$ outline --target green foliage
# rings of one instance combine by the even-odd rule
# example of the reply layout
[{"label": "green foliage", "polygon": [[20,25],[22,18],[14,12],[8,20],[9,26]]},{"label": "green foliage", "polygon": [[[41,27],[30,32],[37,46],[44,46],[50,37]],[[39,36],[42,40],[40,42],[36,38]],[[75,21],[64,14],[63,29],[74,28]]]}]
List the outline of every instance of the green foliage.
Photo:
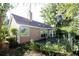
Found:
[{"label": "green foliage", "polygon": [[68,19],[72,18],[76,16],[79,9],[79,4],[67,3],[69,4],[65,3],[67,4],[58,4],[57,8],[59,13],[60,11],[60,13],[65,10],[66,10],[63,15],[66,20],[70,20]]},{"label": "green foliage", "polygon": [[[42,8],[42,11],[41,12],[44,22],[50,25],[55,25],[56,27],[55,31],[56,29],[56,37],[60,40],[64,40],[65,42],[64,43],[67,48],[67,46],[70,47],[65,49],[69,50],[73,49],[72,46],[77,43],[72,42],[75,41],[75,36],[78,35],[79,35],[79,15],[78,17],[79,13],[79,4],[69,3],[64,3],[66,4],[60,3],[62,4],[58,3],[60,4],[51,4],[53,3],[46,5],[46,7]],[[64,35],[65,37],[66,38],[63,37]],[[66,43],[68,44],[65,44]]]},{"label": "green foliage", "polygon": [[43,7],[41,13],[43,14],[41,15],[43,18],[44,22],[50,25],[55,24],[55,20],[54,20],[56,13],[57,10],[56,9],[57,5],[55,4],[48,4],[44,9]]},{"label": "green foliage", "polygon": [[18,44],[15,39],[15,37],[11,36],[9,36],[5,38],[7,39],[5,40],[9,41],[9,45],[11,48],[15,48]]},{"label": "green foliage", "polygon": [[[6,13],[10,7],[10,4],[8,3],[0,3],[0,15],[1,19],[0,20],[2,20],[0,27],[0,41],[6,40],[5,39],[9,34],[6,27],[5,23],[3,22],[5,18]],[[1,25],[2,25],[2,26],[1,27]]]},{"label": "green foliage", "polygon": [[48,41],[45,45],[41,45],[40,47],[40,51],[45,54],[48,55],[69,55],[69,54],[64,48],[64,47],[58,44],[52,44],[49,42]]},{"label": "green foliage", "polygon": [[49,42],[48,42],[43,46],[44,50],[54,52],[64,52],[64,48],[61,46],[57,44],[52,44]]},{"label": "green foliage", "polygon": [[16,28],[12,28],[11,31],[12,33],[15,38],[15,39],[17,43],[17,29]]},{"label": "green foliage", "polygon": [[5,26],[6,25],[3,25],[0,30],[0,41],[7,39],[6,38],[9,34]]},{"label": "green foliage", "polygon": [[13,6],[9,3],[0,3],[0,15],[4,17],[6,13],[9,9],[10,8]]},{"label": "green foliage", "polygon": [[17,30],[18,29],[14,28],[12,29],[11,30],[12,34],[15,35],[17,34]]},{"label": "green foliage", "polygon": [[77,19],[74,19],[74,21],[70,23],[70,24],[72,31],[78,35],[79,35],[79,19],[75,18]]},{"label": "green foliage", "polygon": [[48,55],[46,56],[52,55],[53,57],[53,55],[57,56],[62,55],[60,56],[67,55],[72,55],[66,51],[63,46],[62,46],[58,44],[53,44],[49,42],[45,43],[47,44],[42,44],[35,42],[32,40],[30,42],[25,44],[26,45],[20,45],[17,49],[16,47],[15,55],[22,55],[26,50],[28,54],[29,53],[31,52],[29,51],[34,51],[41,52],[43,54]]},{"label": "green foliage", "polygon": [[[69,54],[64,48],[64,47],[58,44],[53,44],[49,42],[48,42],[45,44],[40,44],[33,41],[31,41],[31,42],[28,49],[36,51],[41,52],[46,55],[69,55]],[[28,47],[28,45],[25,46]]]},{"label": "green foliage", "polygon": [[8,36],[7,38],[6,36],[6,40],[10,42],[15,42],[15,37]]},{"label": "green foliage", "polygon": [[[64,25],[68,26],[68,28],[66,30],[66,32],[69,27],[71,29],[74,29],[70,27],[73,26],[69,24],[73,21],[74,23],[74,24],[78,25],[79,24],[74,22],[77,21],[73,18],[78,15],[79,5],[79,4],[75,4],[71,3],[73,4],[70,3],[66,4],[68,3],[65,4],[49,4],[45,6],[47,7],[43,8],[42,9],[41,14],[43,18],[44,22],[50,25],[54,25],[53,24],[60,27],[59,24],[60,22],[61,26],[62,26],[66,27]],[[58,24],[55,23],[57,23],[56,19],[56,15],[57,16],[60,15],[62,16],[62,20],[61,18]],[[76,27],[75,29],[77,30]],[[75,27],[74,25],[73,27]],[[75,6],[76,6],[76,7],[75,8]],[[58,17],[58,19],[59,19],[59,18]]]},{"label": "green foliage", "polygon": [[31,39],[29,45],[29,49],[34,50],[38,50],[39,48],[38,44],[37,43],[32,40],[34,39]]}]

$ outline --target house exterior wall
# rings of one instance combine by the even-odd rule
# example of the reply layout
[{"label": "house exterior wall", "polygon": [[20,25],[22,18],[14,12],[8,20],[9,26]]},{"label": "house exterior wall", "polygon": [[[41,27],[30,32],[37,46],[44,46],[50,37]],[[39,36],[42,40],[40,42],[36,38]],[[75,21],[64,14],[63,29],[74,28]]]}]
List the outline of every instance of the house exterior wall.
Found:
[{"label": "house exterior wall", "polygon": [[[21,44],[25,44],[26,42],[29,42],[32,39],[32,40],[39,40],[45,37],[41,37],[41,32],[40,32],[41,30],[48,30],[48,29],[40,29],[40,28],[29,27],[29,33],[30,35],[29,36],[24,36],[24,37],[23,36],[20,36],[20,42]],[[49,34],[50,32],[48,34]],[[49,30],[50,31],[50,30]]]},{"label": "house exterior wall", "polygon": [[20,35],[20,44],[24,44],[30,41],[30,36],[21,37]]},{"label": "house exterior wall", "polygon": [[30,27],[30,35],[31,39],[36,40],[37,40],[41,39],[40,28],[36,28]]},{"label": "house exterior wall", "polygon": [[25,43],[30,41],[31,39],[35,40],[39,40],[41,37],[40,32],[40,28],[37,28],[29,27],[29,34],[31,35],[27,36],[20,36],[20,44],[25,44]]}]

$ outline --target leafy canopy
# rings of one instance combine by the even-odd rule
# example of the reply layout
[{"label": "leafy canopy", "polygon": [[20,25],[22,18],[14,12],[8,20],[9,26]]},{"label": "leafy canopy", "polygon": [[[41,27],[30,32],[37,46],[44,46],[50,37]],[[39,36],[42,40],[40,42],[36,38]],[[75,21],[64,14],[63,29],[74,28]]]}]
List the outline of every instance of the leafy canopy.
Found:
[{"label": "leafy canopy", "polygon": [[[79,27],[79,23],[78,23],[79,21],[75,19],[76,16],[78,16],[79,13],[79,4],[74,4],[74,3],[65,3],[63,4],[62,2],[61,4],[53,4],[51,3],[51,4],[48,4],[44,8],[42,8],[41,15],[42,16],[45,23],[49,24],[49,25],[58,25],[61,30],[66,30],[67,32],[71,32],[72,31],[76,32],[76,33],[79,32],[78,27]],[[57,16],[59,16],[58,19],[60,20],[59,22],[57,21]],[[68,31],[69,28],[69,31]],[[71,29],[73,29],[71,30]],[[58,22],[58,23],[57,22]],[[73,26],[72,26],[73,25]]]},{"label": "leafy canopy", "polygon": [[[10,3],[0,3],[0,24],[1,22],[0,27],[0,41],[5,40],[6,36],[8,36],[9,35],[5,24],[3,21],[4,21],[6,13],[9,9],[11,7]],[[2,25],[2,26],[1,27],[1,25]]]}]

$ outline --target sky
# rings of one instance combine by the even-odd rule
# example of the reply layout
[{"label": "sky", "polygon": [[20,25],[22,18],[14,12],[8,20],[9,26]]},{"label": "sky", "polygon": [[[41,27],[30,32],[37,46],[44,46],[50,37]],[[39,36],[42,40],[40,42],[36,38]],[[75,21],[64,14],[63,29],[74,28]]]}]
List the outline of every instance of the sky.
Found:
[{"label": "sky", "polygon": [[[19,4],[15,3],[17,4],[11,4],[16,6],[15,7],[7,12],[8,15],[10,15],[10,13],[13,13],[18,15],[21,16],[28,18],[28,11],[30,7],[29,8],[30,3],[17,3]],[[43,22],[43,20],[41,16],[39,15],[41,15],[40,10],[41,12],[41,8],[42,8],[47,4],[45,3],[31,3],[31,7],[32,15],[32,19],[36,21],[44,23]]]}]

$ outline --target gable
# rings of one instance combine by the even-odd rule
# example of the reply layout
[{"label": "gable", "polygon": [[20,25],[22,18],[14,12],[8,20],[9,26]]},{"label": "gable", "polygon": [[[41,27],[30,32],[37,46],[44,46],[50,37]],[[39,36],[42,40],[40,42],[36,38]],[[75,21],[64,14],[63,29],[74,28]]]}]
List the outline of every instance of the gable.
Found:
[{"label": "gable", "polygon": [[10,23],[9,31],[11,35],[11,30],[12,28],[16,28],[18,30],[19,29],[19,25],[18,25],[13,17],[14,16],[11,16]]},{"label": "gable", "polygon": [[26,18],[16,15],[12,14],[16,22],[17,23],[23,25],[27,25],[35,27],[44,28],[48,28],[52,29],[52,27],[46,24],[35,21],[34,20],[30,21]]}]

